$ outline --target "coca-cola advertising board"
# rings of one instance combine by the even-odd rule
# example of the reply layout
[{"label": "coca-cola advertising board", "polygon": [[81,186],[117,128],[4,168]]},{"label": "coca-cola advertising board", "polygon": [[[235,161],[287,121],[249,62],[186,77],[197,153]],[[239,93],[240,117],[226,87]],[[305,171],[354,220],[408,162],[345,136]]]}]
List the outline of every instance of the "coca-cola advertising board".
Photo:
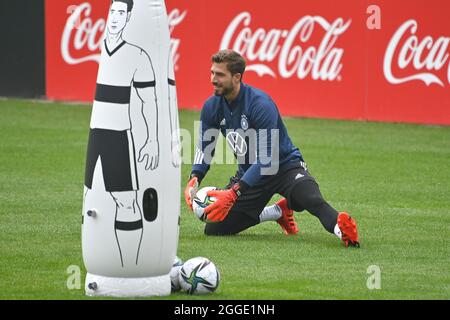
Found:
[{"label": "coca-cola advertising board", "polygon": [[378,30],[367,30],[367,111],[364,118],[371,120],[443,124],[450,124],[450,21],[449,17],[450,7],[450,0],[432,0],[398,1],[382,0],[377,2],[382,11],[382,28]]},{"label": "coca-cola advertising board", "polygon": [[[212,91],[210,80],[210,57],[221,48],[230,48],[240,52],[247,59],[247,68],[243,81],[264,90],[272,96],[283,115],[438,124],[450,125],[450,77],[449,20],[446,14],[450,8],[450,2],[444,0],[382,1],[369,2],[365,0],[341,1],[318,0],[314,1],[283,0],[276,3],[266,0],[231,0],[219,4],[211,1],[201,0],[191,1],[167,0],[172,53],[175,67],[179,107],[199,109]],[[100,46],[105,28],[105,19],[110,1],[62,0],[46,0],[46,32],[47,98],[60,100],[93,101]],[[376,28],[368,21],[377,21]],[[379,10],[368,10],[371,5]]]}]

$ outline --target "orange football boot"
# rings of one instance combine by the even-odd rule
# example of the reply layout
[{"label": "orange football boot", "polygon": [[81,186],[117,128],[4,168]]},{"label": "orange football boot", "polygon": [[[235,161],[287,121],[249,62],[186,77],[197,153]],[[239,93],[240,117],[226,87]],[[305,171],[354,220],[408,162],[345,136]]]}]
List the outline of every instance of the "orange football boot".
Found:
[{"label": "orange football boot", "polygon": [[277,222],[281,227],[286,235],[293,235],[297,234],[299,230],[298,229],[297,224],[294,218],[294,214],[293,210],[289,209],[288,206],[287,200],[284,198],[275,203],[281,208],[282,214],[282,215],[277,221]]},{"label": "orange football boot", "polygon": [[342,240],[344,243],[346,247],[352,246],[353,247],[360,247],[357,228],[355,220],[347,213],[345,212],[341,212],[338,216],[337,222],[338,226],[341,231],[342,235]]}]

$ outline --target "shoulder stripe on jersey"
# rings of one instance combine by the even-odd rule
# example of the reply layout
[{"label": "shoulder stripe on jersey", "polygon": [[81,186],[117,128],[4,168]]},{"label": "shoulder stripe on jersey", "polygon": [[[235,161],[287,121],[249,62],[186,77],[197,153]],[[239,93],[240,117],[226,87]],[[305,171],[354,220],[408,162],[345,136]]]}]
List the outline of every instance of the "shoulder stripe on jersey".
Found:
[{"label": "shoulder stripe on jersey", "polygon": [[113,103],[122,104],[126,104],[130,103],[131,86],[122,87],[124,86],[113,86],[101,84],[97,83],[96,87],[95,100],[100,102]]},{"label": "shoulder stripe on jersey", "polygon": [[168,80],[168,84],[174,86],[176,86],[176,84],[175,80],[169,78]]},{"label": "shoulder stripe on jersey", "polygon": [[147,82],[133,82],[133,86],[136,88],[140,88],[155,87],[156,85],[156,81],[151,81]]}]

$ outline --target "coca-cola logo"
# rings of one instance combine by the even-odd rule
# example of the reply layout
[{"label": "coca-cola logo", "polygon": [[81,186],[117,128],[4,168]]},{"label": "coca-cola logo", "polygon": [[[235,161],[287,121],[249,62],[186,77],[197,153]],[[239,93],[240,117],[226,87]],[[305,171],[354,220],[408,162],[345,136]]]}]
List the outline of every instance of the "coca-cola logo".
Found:
[{"label": "coca-cola logo", "polygon": [[[91,17],[92,7],[88,1],[77,6],[71,6],[71,14],[67,20],[61,38],[61,54],[65,62],[72,65],[91,61],[100,62],[100,53],[101,45],[106,29],[106,20],[101,18],[94,22]],[[169,30],[172,33],[176,27],[182,22],[186,15],[187,11],[182,12],[177,9],[173,9],[168,15]],[[172,38],[170,46],[175,68],[179,57],[178,51],[180,44],[180,39]]]},{"label": "coca-cola logo", "polygon": [[[94,23],[90,17],[92,9],[90,3],[84,3],[74,8],[73,12],[67,20],[61,39],[61,53],[65,62],[69,64],[78,64],[90,61],[100,62],[100,53],[101,43],[106,25],[105,19],[99,19]],[[83,56],[83,52],[85,55],[86,49],[90,53]],[[73,36],[71,34],[75,32]]]},{"label": "coca-cola logo", "polygon": [[[430,36],[426,36],[420,40],[416,34],[418,27],[417,21],[413,20],[408,20],[399,27],[392,37],[388,45],[384,58],[384,74],[389,83],[396,84],[400,84],[411,81],[417,80],[422,81],[428,86],[434,83],[444,87],[444,81],[441,70],[447,69],[447,81],[450,85],[450,74],[449,49],[450,38],[442,36],[435,40]],[[408,75],[400,76],[399,73],[405,73],[405,71],[399,72],[405,69]],[[394,66],[396,66],[397,74],[394,74]],[[408,70],[413,70],[412,73]]]},{"label": "coca-cola logo", "polygon": [[181,39],[173,37],[173,33],[176,27],[182,23],[185,18],[187,14],[187,10],[182,12],[178,9],[174,9],[168,14],[168,18],[169,30],[172,36],[171,39],[170,48],[173,60],[173,62],[175,69],[177,69],[179,57],[180,57],[178,50],[180,46],[181,42]]},{"label": "coca-cola logo", "polygon": [[[258,28],[253,31],[251,27],[251,14],[247,12],[242,12],[233,19],[227,28],[221,42],[221,49],[232,49],[242,54],[247,60],[248,64],[246,70],[255,72],[260,76],[268,75],[274,78],[278,75],[283,78],[296,77],[303,80],[308,76],[315,80],[333,81],[341,79],[341,72],[343,67],[342,60],[345,50],[336,46],[337,39],[350,27],[351,20],[344,22],[344,18],[338,18],[331,23],[321,16],[305,16],[299,19],[291,29],[270,29]],[[325,32],[319,45],[315,46],[308,43],[318,26]],[[274,62],[277,66],[275,70]]]}]

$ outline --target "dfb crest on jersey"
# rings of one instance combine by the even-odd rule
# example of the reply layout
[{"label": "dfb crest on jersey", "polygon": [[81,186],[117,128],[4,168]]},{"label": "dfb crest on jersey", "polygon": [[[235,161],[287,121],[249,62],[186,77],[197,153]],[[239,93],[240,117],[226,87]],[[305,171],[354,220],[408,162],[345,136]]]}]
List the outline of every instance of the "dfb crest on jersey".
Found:
[{"label": "dfb crest on jersey", "polygon": [[247,130],[249,127],[248,120],[246,116],[247,115],[242,115],[241,120],[241,127],[243,130]]}]

